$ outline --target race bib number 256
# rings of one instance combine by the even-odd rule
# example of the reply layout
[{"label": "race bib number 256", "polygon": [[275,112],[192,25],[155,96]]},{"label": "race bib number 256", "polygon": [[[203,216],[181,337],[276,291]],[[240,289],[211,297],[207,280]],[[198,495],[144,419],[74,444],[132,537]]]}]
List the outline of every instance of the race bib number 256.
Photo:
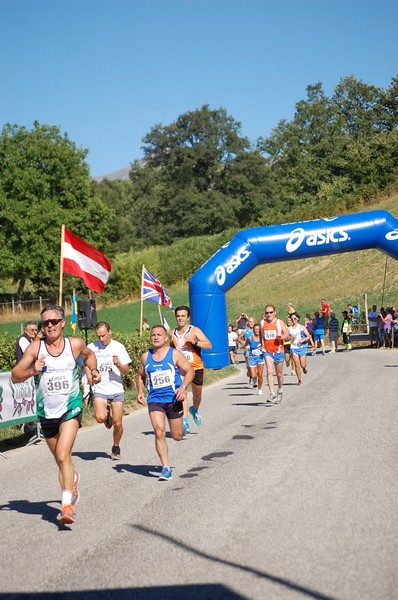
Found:
[{"label": "race bib number 256", "polygon": [[171,385],[172,380],[171,371],[169,370],[161,370],[154,373],[151,373],[151,380],[153,388],[156,389],[162,388]]}]

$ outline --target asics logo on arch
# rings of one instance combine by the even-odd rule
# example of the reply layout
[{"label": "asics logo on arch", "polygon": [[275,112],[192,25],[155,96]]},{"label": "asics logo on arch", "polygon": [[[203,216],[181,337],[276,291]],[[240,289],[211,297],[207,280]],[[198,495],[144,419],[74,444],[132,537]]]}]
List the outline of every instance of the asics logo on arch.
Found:
[{"label": "asics logo on arch", "polygon": [[330,228],[320,229],[313,233],[307,235],[304,229],[299,227],[292,231],[286,245],[286,251],[290,253],[294,252],[300,248],[304,241],[308,247],[325,245],[332,243],[344,242],[350,239],[347,231],[343,228]]},{"label": "asics logo on arch", "polygon": [[237,252],[237,253],[232,255],[227,262],[222,265],[216,266],[215,273],[216,281],[219,286],[222,286],[225,282],[228,274],[231,274],[242,263],[251,255],[251,251],[244,247]]},{"label": "asics logo on arch", "polygon": [[385,235],[385,238],[390,241],[394,241],[398,240],[398,228],[395,229],[389,232]]}]

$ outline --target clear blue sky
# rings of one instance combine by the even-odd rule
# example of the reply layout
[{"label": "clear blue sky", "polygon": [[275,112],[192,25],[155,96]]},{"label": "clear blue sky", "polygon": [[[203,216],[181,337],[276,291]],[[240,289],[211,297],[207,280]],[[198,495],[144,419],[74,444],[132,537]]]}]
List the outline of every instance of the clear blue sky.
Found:
[{"label": "clear blue sky", "polygon": [[110,173],[142,157],[142,138],[156,124],[168,125],[184,112],[197,109],[206,104],[215,109],[222,107],[242,125],[242,133],[254,142],[259,136],[268,136],[281,118],[292,119],[296,102],[306,97],[306,86],[321,81],[329,96],[341,78],[351,74],[367,83],[387,88],[398,73],[398,0],[26,0],[0,0],[0,125],[10,122],[31,128],[34,120],[59,127],[79,146],[89,150],[88,159],[92,176]]}]

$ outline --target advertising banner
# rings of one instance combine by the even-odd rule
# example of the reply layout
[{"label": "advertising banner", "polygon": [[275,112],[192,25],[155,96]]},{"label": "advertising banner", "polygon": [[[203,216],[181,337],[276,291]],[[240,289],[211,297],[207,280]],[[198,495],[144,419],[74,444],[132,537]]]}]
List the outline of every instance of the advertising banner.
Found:
[{"label": "advertising banner", "polygon": [[15,384],[11,382],[11,372],[0,372],[0,428],[37,420],[36,409],[36,403],[34,377],[30,378],[24,382]]}]

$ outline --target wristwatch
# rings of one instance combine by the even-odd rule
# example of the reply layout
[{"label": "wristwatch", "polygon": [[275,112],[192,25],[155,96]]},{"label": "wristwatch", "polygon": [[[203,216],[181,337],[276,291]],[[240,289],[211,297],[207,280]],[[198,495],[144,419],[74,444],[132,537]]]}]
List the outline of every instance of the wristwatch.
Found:
[{"label": "wristwatch", "polygon": [[187,390],[187,386],[183,385],[181,387],[186,390]]}]

